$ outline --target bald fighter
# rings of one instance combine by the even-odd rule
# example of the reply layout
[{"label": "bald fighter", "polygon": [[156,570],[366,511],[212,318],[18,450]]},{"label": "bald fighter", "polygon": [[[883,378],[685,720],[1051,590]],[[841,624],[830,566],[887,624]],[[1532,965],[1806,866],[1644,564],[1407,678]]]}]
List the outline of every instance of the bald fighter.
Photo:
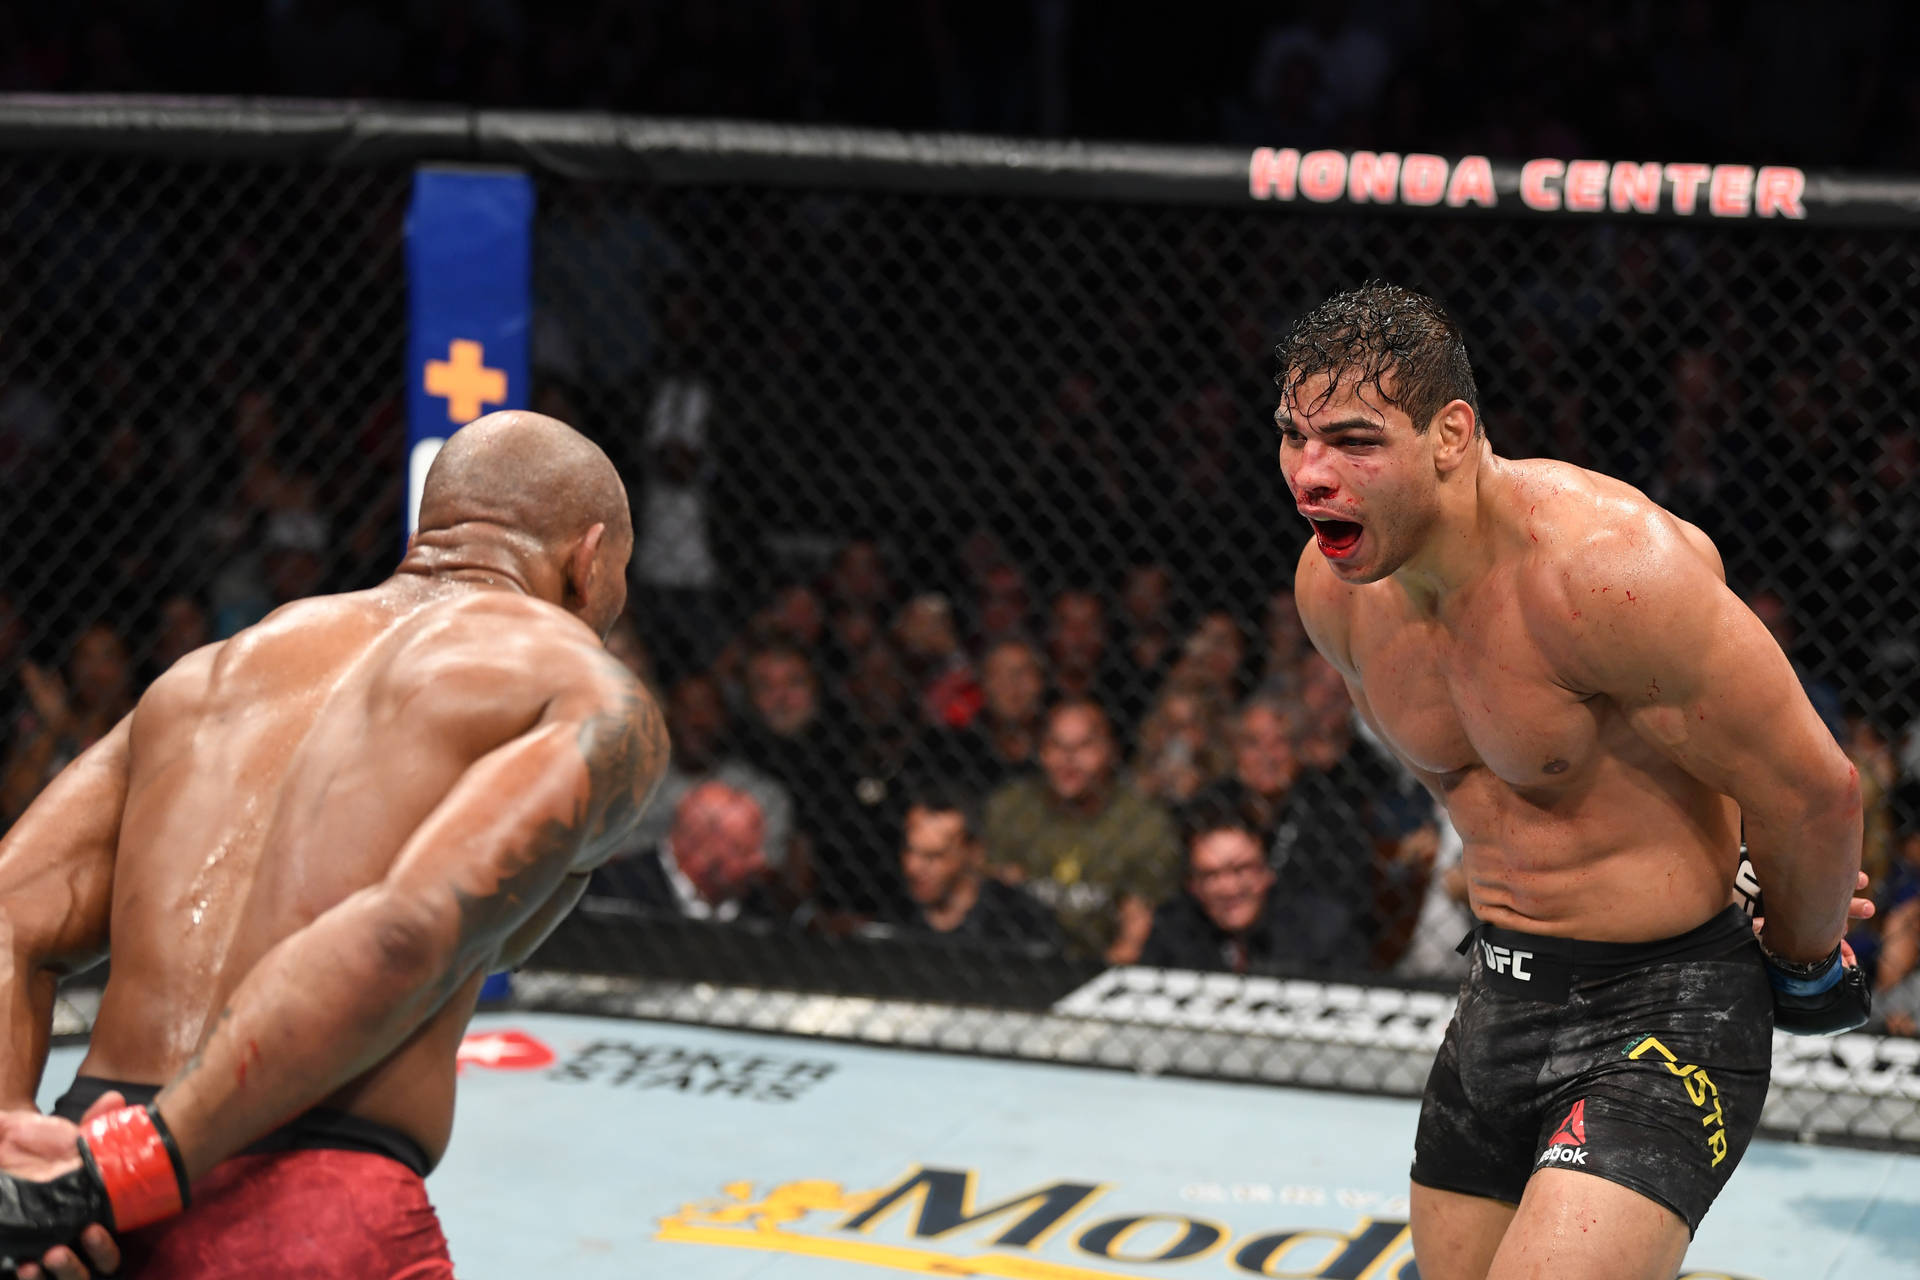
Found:
[{"label": "bald fighter", "polygon": [[[1666,1280],[1677,1273],[1693,1231],[1749,1144],[1768,1085],[1772,1028],[1819,1033],[1858,1027],[1868,1015],[1866,986],[1840,950],[1861,857],[1859,781],[1764,626],[1726,586],[1718,553],[1703,533],[1616,480],[1558,462],[1504,460],[1489,447],[1460,330],[1436,302],[1401,288],[1373,285],[1330,300],[1297,322],[1280,349],[1279,455],[1288,488],[1315,533],[1297,566],[1296,601],[1313,644],[1343,675],[1357,710],[1446,807],[1460,835],[1473,914],[1469,974],[1428,1083],[1415,1144],[1411,1206],[1414,1247],[1424,1279]],[[1757,941],[1732,893],[1743,828],[1769,911]]]},{"label": "bald fighter", "polygon": [[395,575],[372,590],[293,602],[227,641],[191,653],[155,681],[126,720],[61,774],[0,843],[0,908],[9,1032],[0,1049],[0,1106],[30,1109],[45,1061],[56,979],[111,952],[113,964],[80,1073],[57,1111],[86,1121],[61,1144],[46,1135],[65,1121],[15,1112],[1,1131],[0,1251],[62,1275],[83,1274],[74,1243],[107,1269],[116,1239],[130,1275],[208,1277],[438,1277],[452,1270],[422,1179],[444,1153],[452,1124],[457,1049],[485,973],[520,963],[573,905],[590,873],[633,828],[663,769],[668,745],[654,701],[601,642],[623,605],[632,534],[626,490],[604,453],[562,422],[511,411],[482,418],[450,438],[426,477],[418,531]]}]

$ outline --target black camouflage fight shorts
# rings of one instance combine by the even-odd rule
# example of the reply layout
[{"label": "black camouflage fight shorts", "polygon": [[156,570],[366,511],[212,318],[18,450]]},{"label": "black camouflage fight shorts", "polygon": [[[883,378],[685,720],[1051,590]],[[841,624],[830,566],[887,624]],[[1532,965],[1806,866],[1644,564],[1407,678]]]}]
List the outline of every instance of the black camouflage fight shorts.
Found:
[{"label": "black camouflage fight shorts", "polygon": [[1772,997],[1745,913],[1733,907],[1678,938],[1639,944],[1593,943],[1529,935],[1482,925],[1469,936],[1470,970],[1425,1089],[1411,1178],[1423,1186],[1518,1203],[1530,1175],[1541,1168],[1573,1169],[1621,1184],[1673,1210],[1693,1233],[1742,1156],[1758,1124],[1771,1066]]}]

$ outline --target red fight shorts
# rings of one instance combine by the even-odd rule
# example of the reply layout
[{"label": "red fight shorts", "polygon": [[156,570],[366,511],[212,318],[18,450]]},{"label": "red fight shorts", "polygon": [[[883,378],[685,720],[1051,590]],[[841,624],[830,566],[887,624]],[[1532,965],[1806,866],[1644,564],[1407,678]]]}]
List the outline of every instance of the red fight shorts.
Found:
[{"label": "red fight shorts", "polygon": [[193,1191],[192,1204],[180,1215],[120,1238],[124,1261],[119,1276],[148,1280],[450,1280],[454,1274],[445,1239],[421,1177],[395,1159],[367,1152],[331,1149],[308,1149],[233,1157],[217,1166]]}]

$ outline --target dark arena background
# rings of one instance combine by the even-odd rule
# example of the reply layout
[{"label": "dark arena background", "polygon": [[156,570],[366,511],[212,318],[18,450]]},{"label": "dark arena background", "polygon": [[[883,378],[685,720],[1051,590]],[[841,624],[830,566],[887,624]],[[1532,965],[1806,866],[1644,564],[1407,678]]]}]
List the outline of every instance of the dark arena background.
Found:
[{"label": "dark arena background", "polygon": [[[1731,584],[1771,626],[1866,785],[1866,866],[1883,912],[1853,939],[1878,984],[1875,1022],[1837,1040],[1779,1038],[1762,1143],[1736,1179],[1841,1188],[1783,1227],[1820,1248],[1735,1244],[1774,1210],[1728,1207],[1697,1274],[1800,1280],[1852,1247],[1850,1276],[1917,1276],[1920,1056],[1915,894],[1920,885],[1920,420],[1920,178],[1773,164],[1496,158],[1297,145],[1150,145],[373,104],[10,96],[0,115],[0,824],[180,655],[300,596],[375,584],[403,545],[419,397],[458,423],[509,401],[577,423],[627,476],[639,531],[628,613],[611,643],[668,706],[678,770],[644,837],[477,1021],[443,1201],[462,1274],[557,1255],[589,1275],[720,1275],[775,1248],[796,1274],[1415,1276],[1401,1231],[1412,1111],[1460,979],[1458,842],[1363,730],[1301,634],[1288,585],[1306,534],[1275,465],[1273,345],[1292,319],[1330,294],[1376,277],[1435,295],[1463,326],[1497,452],[1559,458],[1620,476],[1715,538]],[[1109,848],[1019,889],[1029,914],[952,934],[928,927],[901,859],[909,806],[938,798],[971,814],[990,865],[1060,782],[1041,745],[1044,702],[1077,694],[1100,700],[1113,727],[1094,775],[1133,805]],[[485,349],[421,348],[419,181],[448,172],[531,181],[530,309],[517,320],[526,386]],[[1263,955],[1214,954],[1203,971],[1113,951],[1117,896],[1181,896],[1180,824],[1213,800],[1257,819],[1294,930]],[[596,1187],[554,1253],[535,1250],[562,1185],[461,1212],[494,1112],[601,1128],[531,1091],[559,1095],[621,1086],[680,1108],[641,1126],[649,1180],[626,1191],[618,1147],[590,1157]],[[645,865],[714,781],[753,811],[755,868],[730,907],[689,912]],[[958,1135],[1020,1097],[1045,1154],[884,1144],[883,1117],[950,1113]],[[1098,1206],[1103,1128],[1195,1159]],[[1234,1149],[1240,1115],[1292,1107],[1312,1159]],[[703,1134],[791,1127],[773,1156],[707,1150]],[[67,984],[59,1030],[83,1038],[101,973]],[[1188,1088],[1093,1067],[1208,1082],[1189,1111],[1116,1090]],[[1056,1252],[1026,1256],[1083,1209]],[[832,1093],[865,1073],[868,1105]]]}]

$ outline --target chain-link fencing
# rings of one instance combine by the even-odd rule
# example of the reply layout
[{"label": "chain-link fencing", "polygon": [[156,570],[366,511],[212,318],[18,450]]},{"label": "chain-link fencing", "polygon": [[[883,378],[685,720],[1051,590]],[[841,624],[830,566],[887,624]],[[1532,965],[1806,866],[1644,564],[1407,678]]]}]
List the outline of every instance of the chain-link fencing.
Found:
[{"label": "chain-link fencing", "polygon": [[[1275,465],[1271,347],[1293,317],[1336,290],[1381,277],[1440,297],[1465,329],[1495,450],[1558,457],[1620,476],[1714,536],[1733,584],[1771,624],[1868,785],[1868,866],[1890,909],[1920,876],[1903,754],[1920,687],[1913,618],[1920,551],[1920,433],[1913,416],[1920,250],[1904,185],[1806,181],[1774,218],[1624,214],[1525,216],[1540,179],[1489,166],[1486,198],[1412,211],[1300,196],[1244,155],[689,128],[666,144],[585,121],[508,119],[491,132],[386,122],[383,148],[216,144],[216,159],[161,155],[126,131],[0,153],[0,708],[7,722],[7,816],[174,656],[298,596],[377,582],[397,558],[403,489],[404,212],[411,159],[514,159],[537,173],[531,403],[600,439],[628,479],[637,514],[631,609],[612,645],[658,689],[675,738],[676,766],[642,833],[517,983],[520,999],[823,1034],[1205,1074],[1417,1092],[1459,973],[1458,847],[1431,805],[1354,723],[1340,682],[1308,650],[1287,588],[1305,535]],[[1869,1139],[1920,1140],[1916,1041],[1781,1042],[1772,1127]],[[1882,1002],[1899,1021],[1911,980]]]}]

